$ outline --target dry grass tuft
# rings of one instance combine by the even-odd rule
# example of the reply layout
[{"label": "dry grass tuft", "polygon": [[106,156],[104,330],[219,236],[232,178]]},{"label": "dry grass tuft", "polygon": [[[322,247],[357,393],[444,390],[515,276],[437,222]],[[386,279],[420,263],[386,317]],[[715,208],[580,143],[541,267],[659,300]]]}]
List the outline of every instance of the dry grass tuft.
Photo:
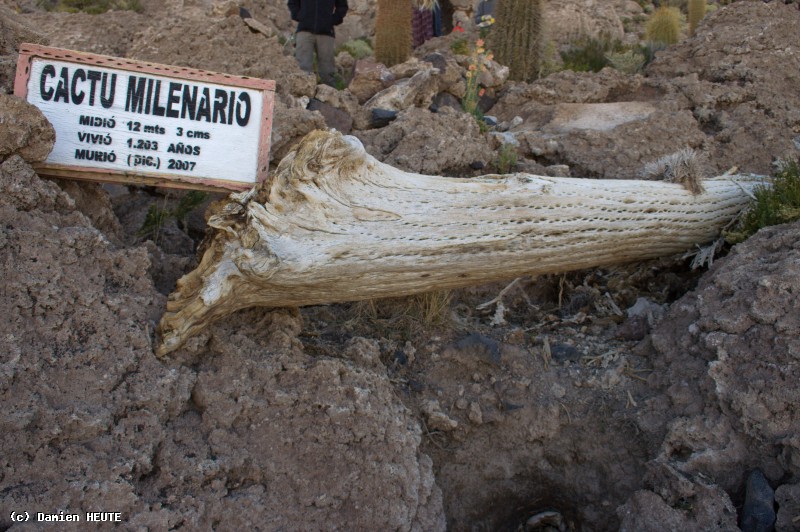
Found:
[{"label": "dry grass tuft", "polygon": [[447,289],[398,298],[375,299],[356,302],[351,306],[349,322],[351,326],[359,322],[366,324],[371,328],[382,332],[384,336],[400,339],[409,339],[429,329],[445,326],[451,321],[451,314],[452,292]]},{"label": "dry grass tuft", "polygon": [[704,162],[701,155],[691,148],[685,148],[674,153],[663,157],[654,162],[648,163],[643,170],[643,179],[660,180],[681,184],[694,195],[704,192],[701,181],[704,176]]}]

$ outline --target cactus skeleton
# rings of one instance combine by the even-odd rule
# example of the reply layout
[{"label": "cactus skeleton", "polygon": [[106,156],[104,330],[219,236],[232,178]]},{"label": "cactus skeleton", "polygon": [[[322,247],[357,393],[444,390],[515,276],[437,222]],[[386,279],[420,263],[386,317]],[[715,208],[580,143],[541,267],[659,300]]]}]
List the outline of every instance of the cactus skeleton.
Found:
[{"label": "cactus skeleton", "polygon": [[681,253],[714,239],[722,228],[748,205],[752,189],[760,181],[740,175],[702,180],[702,192],[694,194],[679,184],[660,181],[559,178],[522,174],[461,179],[406,173],[370,157],[358,140],[330,130],[311,132],[281,163],[270,179],[247,192],[232,195],[209,219],[210,233],[199,267],[179,280],[160,325],[161,344],[157,353],[164,357],[214,320],[244,308],[298,306],[398,296],[478,284],[496,280],[609,265]]}]

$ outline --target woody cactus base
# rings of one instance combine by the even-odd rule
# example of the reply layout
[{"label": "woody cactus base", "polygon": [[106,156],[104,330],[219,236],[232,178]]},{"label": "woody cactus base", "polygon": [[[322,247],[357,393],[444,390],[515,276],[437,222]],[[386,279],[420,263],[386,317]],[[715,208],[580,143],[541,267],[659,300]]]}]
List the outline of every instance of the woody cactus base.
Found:
[{"label": "woody cactus base", "polygon": [[248,192],[234,194],[208,221],[214,233],[198,267],[179,281],[160,324],[160,357],[170,353],[213,321],[242,308],[254,306],[298,306],[396,296],[460,287],[523,275],[560,272],[646,259],[683,252],[715,238],[721,229],[748,204],[750,191],[759,182],[744,175],[706,179],[696,195],[680,184],[657,181],[604,180],[545,177],[527,174],[461,179],[407,173],[380,162],[368,155],[358,140],[332,131],[316,131],[308,135],[281,163],[270,179]]}]

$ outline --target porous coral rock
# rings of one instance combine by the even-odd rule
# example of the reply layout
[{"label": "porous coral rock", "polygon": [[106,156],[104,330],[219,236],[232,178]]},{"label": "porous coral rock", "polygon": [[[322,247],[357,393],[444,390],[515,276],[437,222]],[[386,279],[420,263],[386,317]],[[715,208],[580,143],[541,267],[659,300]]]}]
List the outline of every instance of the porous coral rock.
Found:
[{"label": "porous coral rock", "polygon": [[0,94],[0,161],[16,153],[29,162],[40,162],[45,160],[52,149],[55,142],[55,130],[38,108],[15,96]]},{"label": "porous coral rock", "polygon": [[431,175],[445,175],[449,172],[460,172],[473,161],[482,161],[487,164],[492,158],[492,153],[483,137],[475,120],[471,115],[445,107],[436,114],[424,109],[412,108],[401,113],[397,120],[388,126],[379,130],[361,132],[357,134],[369,152],[384,162],[405,170]]}]

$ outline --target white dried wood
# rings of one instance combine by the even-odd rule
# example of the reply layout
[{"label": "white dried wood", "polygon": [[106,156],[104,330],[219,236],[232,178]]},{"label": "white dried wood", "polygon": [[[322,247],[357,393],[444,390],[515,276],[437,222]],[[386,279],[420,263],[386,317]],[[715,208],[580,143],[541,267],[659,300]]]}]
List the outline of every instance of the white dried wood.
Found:
[{"label": "white dried wood", "polygon": [[746,207],[751,189],[760,181],[749,176],[727,176],[702,180],[703,192],[695,195],[679,184],[656,181],[557,178],[523,174],[461,179],[407,173],[382,163],[367,154],[357,139],[319,130],[311,134],[283,160],[270,180],[246,193],[234,194],[208,222],[215,232],[198,268],[180,280],[161,322],[160,356],[171,352],[214,320],[248,306],[299,306],[404,295],[458,287],[524,275],[554,273],[653,258],[682,252],[716,238],[721,228]]}]

